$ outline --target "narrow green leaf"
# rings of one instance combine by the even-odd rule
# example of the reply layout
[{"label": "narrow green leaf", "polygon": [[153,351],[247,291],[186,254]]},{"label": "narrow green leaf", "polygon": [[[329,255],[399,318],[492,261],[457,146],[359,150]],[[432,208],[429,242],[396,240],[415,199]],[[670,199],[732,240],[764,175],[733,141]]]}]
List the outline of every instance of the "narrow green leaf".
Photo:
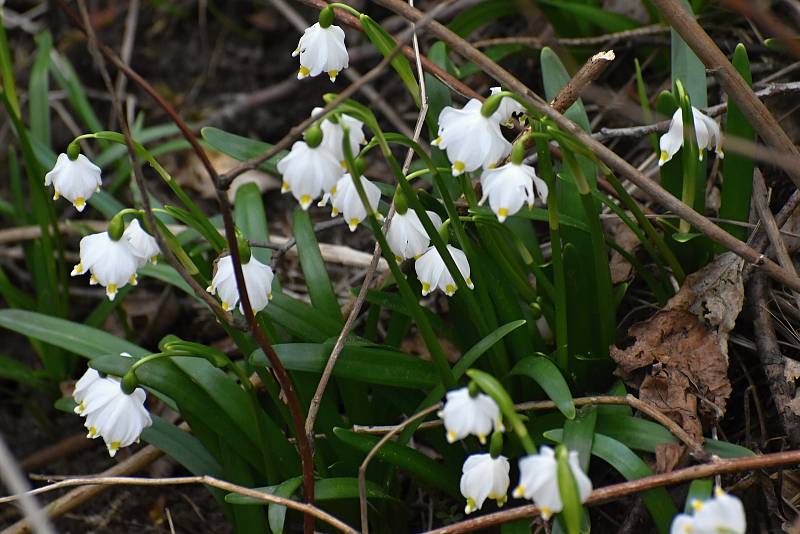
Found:
[{"label": "narrow green leaf", "polygon": [[569,387],[560,370],[550,359],[542,356],[529,356],[519,361],[511,371],[511,375],[523,375],[532,378],[556,404],[559,410],[568,419],[574,419],[576,412]]},{"label": "narrow green leaf", "polygon": [[144,430],[141,437],[144,441],[156,447],[175,460],[193,474],[199,476],[206,475],[216,477],[224,476],[220,465],[203,446],[195,436],[182,430],[158,416],[152,414],[153,425]]},{"label": "narrow green leaf", "polygon": [[[706,74],[704,65],[689,46],[682,38],[676,30],[671,29],[671,65],[672,85],[674,86],[676,81],[680,80],[695,107],[702,109],[708,107]],[[692,10],[687,0],[682,0],[683,7],[692,15]]]},{"label": "narrow green leaf", "polygon": [[31,136],[46,144],[50,145],[50,119],[49,96],[49,75],[50,53],[52,46],[52,37],[48,30],[36,35],[37,53],[33,66],[31,70],[29,84],[28,105]]},{"label": "narrow green leaf", "polygon": [[297,206],[293,214],[293,233],[297,242],[298,255],[313,306],[331,319],[342,324],[341,310],[326,269],[308,212]]},{"label": "narrow green leaf", "polygon": [[[267,220],[262,197],[258,186],[254,183],[249,183],[237,188],[234,208],[235,224],[242,232],[245,238],[252,241],[269,241]],[[269,264],[272,254],[271,248],[252,248],[252,254],[257,260],[263,263]]]},{"label": "narrow green leaf", "polygon": [[[284,527],[287,509],[284,505],[270,504],[268,510],[268,519],[271,530],[273,534],[282,534]],[[285,481],[273,489],[273,494],[280,497],[289,498],[293,495],[302,484],[302,477],[295,477]],[[315,498],[317,493],[315,488]]]},{"label": "narrow green leaf", "polygon": [[[406,471],[419,480],[443,491],[454,497],[460,497],[456,484],[456,480],[446,468],[418,451],[389,441],[375,454],[375,459],[389,463]],[[359,434],[342,428],[335,428],[334,433],[336,437],[348,445],[367,455],[379,440],[376,436]]]},{"label": "narrow green leaf", "polygon": [[[364,32],[373,44],[384,57],[388,57],[397,44],[393,37],[368,15],[362,14],[359,18]],[[417,81],[408,59],[400,53],[397,53],[391,61],[392,66],[402,80],[418,107],[420,106],[420,89]]]},{"label": "narrow green leaf", "polygon": [[89,359],[104,355],[126,352],[136,357],[146,355],[150,352],[134,344],[103,331],[70,321],[31,311],[6,309],[0,311],[0,327],[37,339]]},{"label": "narrow green leaf", "polygon": [[34,388],[41,387],[44,383],[33,369],[19,361],[8,356],[0,355],[0,379],[8,380],[22,384]]},{"label": "narrow green leaf", "polygon": [[702,502],[712,498],[713,482],[711,479],[699,479],[691,482],[685,503],[684,513],[689,514],[695,513],[692,505],[693,501],[698,500]]},{"label": "narrow green leaf", "polygon": [[[407,388],[428,388],[438,384],[437,372],[430,363],[419,358],[411,356],[388,347],[347,344],[343,350],[334,369],[333,375],[366,383]],[[287,370],[322,373],[333,344],[292,343],[274,345],[274,349]],[[249,361],[254,365],[265,366],[269,364],[260,349],[252,353]]]},{"label": "narrow green leaf", "polygon": [[[251,139],[224,131],[213,127],[205,127],[201,129],[201,134],[203,138],[211,147],[236,159],[242,161],[256,157],[273,147],[271,144]],[[259,166],[260,169],[276,176],[280,174],[277,169],[277,164],[289,151],[282,151]]]},{"label": "narrow green leaf", "polygon": [[591,455],[591,453],[597,418],[597,411],[596,406],[586,406],[579,411],[576,419],[564,421],[564,443],[570,451],[574,451],[578,452],[581,469],[588,474]]}]

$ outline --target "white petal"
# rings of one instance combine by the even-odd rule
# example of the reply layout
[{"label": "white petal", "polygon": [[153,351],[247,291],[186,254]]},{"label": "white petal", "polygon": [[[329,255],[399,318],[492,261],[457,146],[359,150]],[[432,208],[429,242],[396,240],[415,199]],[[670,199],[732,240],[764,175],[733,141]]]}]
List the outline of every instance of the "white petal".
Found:
[{"label": "white petal", "polygon": [[670,530],[670,534],[691,534],[696,532],[694,528],[694,518],[686,514],[679,514],[674,517]]},{"label": "white petal", "polygon": [[679,108],[673,115],[668,132],[661,137],[659,141],[660,151],[659,166],[671,160],[683,144],[683,133],[682,110]]},{"label": "white petal", "polygon": [[156,239],[148,233],[142,229],[138,219],[133,219],[123,233],[123,239],[127,239],[135,256],[139,259],[139,267],[140,267],[157,257],[160,251]]}]

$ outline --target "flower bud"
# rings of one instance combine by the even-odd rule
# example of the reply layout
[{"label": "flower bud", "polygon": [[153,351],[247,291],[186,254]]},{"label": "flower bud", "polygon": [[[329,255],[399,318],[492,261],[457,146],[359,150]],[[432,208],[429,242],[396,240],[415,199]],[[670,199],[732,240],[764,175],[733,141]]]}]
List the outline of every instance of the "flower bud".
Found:
[{"label": "flower bud", "polygon": [[314,148],[318,147],[321,143],[323,139],[323,133],[321,128],[318,123],[314,123],[311,127],[308,128],[304,134],[304,139],[306,143],[310,148]]},{"label": "flower bud", "polygon": [[321,28],[327,28],[331,26],[334,20],[334,12],[333,8],[329,6],[321,10],[319,16],[319,23]]}]

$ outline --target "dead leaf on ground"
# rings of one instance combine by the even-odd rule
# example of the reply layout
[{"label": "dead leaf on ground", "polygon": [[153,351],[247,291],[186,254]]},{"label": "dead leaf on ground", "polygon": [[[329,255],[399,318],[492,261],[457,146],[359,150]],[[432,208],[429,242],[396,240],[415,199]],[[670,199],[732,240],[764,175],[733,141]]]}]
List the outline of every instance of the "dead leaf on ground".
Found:
[{"label": "dead leaf on ground", "polygon": [[[708,426],[724,414],[731,387],[728,377],[727,340],[743,305],[742,260],[731,254],[723,254],[705,268],[687,277],[680,291],[669,301],[666,308],[647,320],[631,326],[628,333],[634,340],[632,345],[624,349],[612,347],[611,356],[618,365],[617,375],[638,389],[640,399],[651,404],[678,424],[692,436],[702,443],[704,425]],[[681,462],[685,449],[682,445],[674,444],[656,448],[656,468],[662,472],[670,471]]]},{"label": "dead leaf on ground", "polygon": [[[607,234],[624,250],[632,256],[641,245],[637,235],[621,220],[612,219],[605,222],[604,226]],[[633,267],[617,250],[612,249],[610,257],[610,270],[612,282],[615,285],[626,281],[630,278]]]},{"label": "dead leaf on ground", "polygon": [[[195,190],[203,199],[211,199],[216,198],[216,192],[201,161],[194,153],[190,153],[182,168],[173,173],[177,183],[183,187]],[[255,183],[261,192],[279,189],[281,184],[279,179],[267,173],[257,170],[250,170],[235,178],[228,191],[229,200],[233,202],[238,188],[247,183]],[[240,162],[222,153],[207,149],[207,154],[216,172],[223,173],[237,166]]]}]

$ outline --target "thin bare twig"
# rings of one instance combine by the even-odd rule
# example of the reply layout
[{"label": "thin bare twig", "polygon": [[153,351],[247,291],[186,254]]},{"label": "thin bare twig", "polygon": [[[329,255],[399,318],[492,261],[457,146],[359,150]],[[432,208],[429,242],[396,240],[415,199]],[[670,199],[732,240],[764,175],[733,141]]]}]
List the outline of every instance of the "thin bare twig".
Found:
[{"label": "thin bare twig", "polygon": [[277,496],[235,484],[209,476],[166,477],[162,478],[143,478],[116,476],[100,476],[98,477],[81,477],[62,480],[28,492],[24,494],[0,498],[0,504],[14,501],[26,496],[42,494],[67,487],[84,486],[112,486],[116,485],[153,487],[158,486],[193,485],[200,484],[252,498],[268,504],[278,504],[301,512],[307,516],[323,521],[342,532],[350,534],[359,534],[357,531],[337,518],[312,505]]},{"label": "thin bare twig", "polygon": [[21,507],[26,518],[37,532],[43,534],[56,534],[46,514],[32,494],[28,490],[29,486],[22,473],[16,460],[8,447],[4,438],[0,433],[0,479],[9,490],[20,495]]},{"label": "thin bare twig", "polygon": [[366,472],[370,462],[385,444],[394,436],[408,426],[418,420],[439,409],[442,405],[438,403],[421,411],[409,418],[401,424],[396,426],[382,437],[372,448],[360,466],[358,475],[360,502],[361,530],[362,534],[368,534],[369,530],[368,519],[368,514],[366,494]]}]

